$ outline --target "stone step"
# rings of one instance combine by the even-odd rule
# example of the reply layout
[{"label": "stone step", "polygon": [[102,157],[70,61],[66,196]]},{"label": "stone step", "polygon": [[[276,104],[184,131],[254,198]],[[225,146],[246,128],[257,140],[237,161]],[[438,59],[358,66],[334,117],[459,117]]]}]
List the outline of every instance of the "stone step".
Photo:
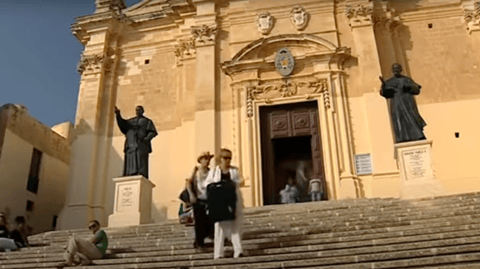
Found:
[{"label": "stone step", "polygon": [[[476,229],[480,228],[480,219],[471,219],[468,222],[464,219],[457,223],[464,223],[459,226],[455,226],[455,222],[450,220],[446,222],[439,221],[429,224],[432,227],[428,228],[424,225],[401,226],[359,230],[354,227],[346,227],[348,230],[326,233],[319,233],[315,228],[284,232],[278,232],[275,234],[267,234],[255,236],[244,236],[244,242],[251,241],[258,244],[263,242],[270,243],[273,241],[277,243],[284,241],[288,241],[295,237],[302,236],[306,238],[322,238],[330,240],[337,238],[344,241],[357,238],[361,239],[376,238],[382,238],[386,236],[395,236],[412,235],[426,233],[437,233],[469,229]],[[165,249],[172,250],[178,248],[190,248],[194,237],[191,238],[178,239],[174,242],[152,239],[145,239],[131,240],[131,242],[111,242],[109,248],[114,249],[128,246],[132,248],[141,247],[154,247],[160,249]],[[23,249],[19,252],[5,253],[0,253],[0,259],[7,255],[10,257],[17,255],[26,255],[29,249]],[[32,248],[34,253],[40,253],[50,247],[40,247],[38,248]],[[55,249],[60,249],[64,244],[57,243]]]},{"label": "stone step", "polygon": [[[463,227],[466,231],[456,231],[460,228],[454,229],[454,232],[445,232],[438,234],[425,234],[433,231],[420,231],[415,235],[411,235],[400,233],[393,235],[401,237],[396,238],[392,237],[388,238],[377,237],[369,238],[362,237],[352,238],[329,238],[317,240],[313,239],[301,238],[301,240],[289,240],[285,242],[276,242],[277,244],[244,241],[244,248],[249,257],[263,254],[276,255],[299,252],[318,251],[334,252],[343,251],[347,255],[356,255],[368,248],[370,252],[377,252],[387,249],[390,251],[415,248],[426,248],[465,244],[480,243],[480,225],[477,225],[477,230],[470,229],[473,227]],[[186,259],[182,256],[188,255],[189,259],[203,259],[203,256],[199,256],[192,250],[185,249],[184,251],[175,253],[167,250],[163,252],[153,251],[147,255],[129,254],[131,255],[118,255],[120,254],[109,255],[110,258],[148,257],[155,256],[157,260],[162,256],[172,256],[176,255],[179,260]],[[49,257],[38,258],[4,260],[0,262],[3,265],[13,264],[44,263],[62,261],[62,253],[51,254]],[[129,259],[121,261],[126,263]],[[173,259],[167,257],[167,261]],[[142,260],[135,259],[139,262]]]},{"label": "stone step", "polygon": [[[213,260],[212,247],[205,253],[199,253],[193,249],[193,228],[184,226],[173,220],[162,223],[118,228],[105,229],[109,235],[110,241],[107,259],[95,261],[96,265],[84,268],[225,268],[444,268],[457,265],[468,266],[480,264],[480,193],[473,193],[415,200],[383,199],[368,199],[333,201],[262,207],[245,209],[245,219],[243,244],[246,258]],[[50,244],[44,247],[40,246],[9,253],[0,253],[0,268],[51,268],[63,259],[64,245],[72,232],[85,236],[90,234],[86,229],[71,231],[56,231],[30,237],[32,244]],[[232,249],[229,245],[226,249],[226,255],[232,255]]]},{"label": "stone step", "polygon": [[[289,205],[273,206],[266,206],[268,207],[272,207],[272,209],[262,209],[266,207],[258,208],[246,208],[245,212],[247,219],[250,211],[250,213],[255,213],[255,211],[262,212],[267,211],[271,213],[266,214],[266,218],[275,215],[275,212],[289,213],[289,212],[284,212],[280,209],[285,208],[290,208],[291,212],[290,213],[298,213],[298,208],[303,208],[308,210],[309,205],[319,210],[318,206],[324,203],[331,203],[329,202],[323,202],[319,203],[317,202],[315,203],[306,203]],[[150,227],[155,227],[166,225],[177,225],[176,221],[172,220],[165,223],[157,224],[152,224],[137,226],[133,226],[130,228],[136,230],[140,229],[144,227],[148,229]],[[80,232],[89,232],[85,229],[81,229],[67,232],[63,231],[48,232],[42,235],[36,235],[31,237],[34,238],[41,236],[45,236],[47,237],[57,233],[62,233],[67,234],[73,232],[77,233]],[[472,194],[461,200],[471,199],[471,197],[474,194],[479,197],[480,193],[472,193]],[[110,232],[117,230],[123,231],[129,228],[111,228]],[[354,208],[352,206],[348,206],[343,209],[350,211]],[[396,199],[385,199],[391,204]],[[349,202],[353,202],[353,204],[358,204],[357,200],[349,200]],[[424,199],[425,201],[422,200],[422,202],[430,202],[432,199]],[[401,208],[406,208],[403,204],[398,207]],[[378,208],[377,203],[374,203],[374,207]],[[404,203],[404,200],[397,200],[401,203]],[[446,205],[452,205],[449,201]],[[458,198],[454,200],[460,200]],[[337,202],[336,200],[332,202]],[[411,204],[413,202],[408,202]]]},{"label": "stone step", "polygon": [[[348,223],[350,222],[330,224],[318,221],[314,218],[312,222],[307,221],[305,222],[293,220],[290,222],[271,224],[261,227],[255,226],[245,227],[244,237],[247,238],[261,236],[259,237],[275,236],[275,233],[289,231],[325,232],[335,232],[353,230],[361,230],[385,227],[405,227],[417,225],[430,225],[432,220],[444,222],[446,221],[463,223],[467,220],[476,219],[480,219],[480,214],[468,214],[471,212],[464,212],[466,215],[455,216],[453,212],[442,213],[440,220],[427,218],[425,219],[403,220],[399,218],[391,220],[380,221],[374,219],[370,219],[356,223]],[[163,234],[149,234],[148,236],[138,235],[131,235],[124,237],[118,237],[110,236],[110,241],[111,245],[118,244],[122,244],[125,242],[144,241],[152,240],[159,242],[174,238],[178,242],[184,240],[188,240],[193,237],[193,228],[182,233],[177,233],[166,236]],[[60,240],[51,241],[51,245],[61,244],[65,244],[69,237],[65,237]],[[428,217],[427,214],[421,217]]]},{"label": "stone step", "polygon": [[[442,264],[461,261],[480,261],[480,243],[459,245],[455,242],[458,245],[429,248],[420,248],[408,243],[403,249],[399,246],[394,249],[384,247],[362,248],[337,250],[328,252],[324,251],[315,251],[292,253],[290,249],[284,249],[284,253],[280,255],[268,255],[250,256],[242,258],[213,260],[211,253],[185,256],[176,256],[167,258],[163,257],[157,257],[126,259],[111,259],[95,260],[94,267],[98,269],[105,268],[175,268],[182,267],[207,268],[255,268],[323,268],[320,266],[343,266],[340,268],[398,268]],[[32,264],[18,264],[2,265],[1,268],[32,268]],[[58,262],[41,262],[35,264],[36,268],[53,267]],[[374,267],[363,267],[370,266],[375,263]]]},{"label": "stone step", "polygon": [[[433,213],[430,212],[426,213],[417,212],[409,213],[403,213],[397,216],[369,215],[362,213],[350,216],[350,218],[342,218],[340,217],[328,219],[323,217],[319,217],[315,214],[311,213],[300,218],[290,215],[284,216],[282,220],[273,219],[268,222],[258,223],[247,219],[244,226],[247,230],[250,227],[257,227],[263,225],[271,226],[274,223],[279,223],[287,228],[294,226],[309,225],[310,220],[320,225],[336,227],[346,225],[356,225],[364,223],[377,222],[375,223],[386,222],[391,222],[414,221],[432,218],[443,218],[461,215],[474,215],[480,212],[480,205],[470,206],[440,211]],[[133,237],[152,236],[159,238],[161,237],[166,238],[171,237],[188,236],[192,227],[185,227],[179,224],[176,229],[172,229],[167,233],[161,230],[157,231],[150,229],[148,233],[127,233],[121,234],[117,232],[112,234],[108,232],[110,238],[112,239]],[[32,239],[31,242],[37,244],[58,242],[62,242],[68,239],[70,235],[62,235],[47,240],[37,239]],[[79,233],[80,236],[85,235],[86,237],[90,233]],[[336,221],[328,224],[329,220]],[[307,223],[303,220],[308,219]]]}]

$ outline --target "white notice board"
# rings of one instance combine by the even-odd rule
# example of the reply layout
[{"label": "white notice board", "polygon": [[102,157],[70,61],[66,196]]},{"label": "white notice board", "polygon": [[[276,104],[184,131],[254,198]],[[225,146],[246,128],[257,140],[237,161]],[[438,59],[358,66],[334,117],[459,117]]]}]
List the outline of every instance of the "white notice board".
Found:
[{"label": "white notice board", "polygon": [[373,170],[371,158],[371,154],[369,153],[365,154],[359,154],[355,155],[355,159],[356,173],[358,175],[367,175],[372,174]]}]

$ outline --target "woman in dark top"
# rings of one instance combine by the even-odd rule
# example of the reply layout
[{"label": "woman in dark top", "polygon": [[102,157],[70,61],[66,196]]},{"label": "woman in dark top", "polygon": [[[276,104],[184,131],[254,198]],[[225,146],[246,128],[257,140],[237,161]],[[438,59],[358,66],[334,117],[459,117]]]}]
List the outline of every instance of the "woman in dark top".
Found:
[{"label": "woman in dark top", "polygon": [[9,236],[9,232],[7,227],[7,223],[5,215],[4,216],[1,212],[0,214],[0,238],[8,238]]},{"label": "woman in dark top", "polygon": [[29,247],[29,243],[27,237],[28,237],[28,233],[26,224],[25,219],[23,216],[17,216],[15,219],[16,224],[16,228],[12,232],[9,237],[14,240],[16,244],[19,248],[28,247]]},{"label": "woman in dark top", "polygon": [[[238,168],[231,166],[232,152],[227,149],[221,149],[219,154],[220,158],[220,165],[210,172],[205,182],[206,186],[219,183],[224,185],[223,190],[224,195],[213,195],[220,198],[218,201],[212,201],[208,203],[209,211],[209,215],[216,219],[218,214],[218,218],[215,222],[214,229],[214,259],[218,259],[224,257],[224,237],[230,237],[234,251],[234,258],[243,257],[241,241],[241,232],[243,220],[243,199],[240,191],[241,177]],[[207,194],[207,200],[208,196],[211,194]],[[219,213],[214,211],[220,211]]]}]

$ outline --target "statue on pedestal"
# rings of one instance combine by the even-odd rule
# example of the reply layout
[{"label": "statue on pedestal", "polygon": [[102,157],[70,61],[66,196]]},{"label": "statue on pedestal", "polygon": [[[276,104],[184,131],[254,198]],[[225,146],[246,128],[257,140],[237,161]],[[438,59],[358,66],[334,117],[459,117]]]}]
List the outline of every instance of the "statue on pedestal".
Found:
[{"label": "statue on pedestal", "polygon": [[422,140],[426,139],[422,129],[427,125],[419,114],[414,95],[419,95],[421,86],[415,83],[411,78],[401,75],[402,67],[400,64],[396,63],[392,66],[393,77],[385,81],[380,75],[380,79],[382,83],[380,94],[384,97],[390,100],[390,114],[395,136],[395,142],[397,143]]},{"label": "statue on pedestal", "polygon": [[143,175],[144,177],[148,179],[148,163],[149,153],[152,153],[151,141],[157,134],[153,121],[143,116],[144,110],[142,106],[136,106],[136,117],[131,118],[126,120],[121,117],[119,108],[115,107],[115,112],[118,126],[122,133],[125,134],[126,138],[124,149],[125,154],[123,176]]}]

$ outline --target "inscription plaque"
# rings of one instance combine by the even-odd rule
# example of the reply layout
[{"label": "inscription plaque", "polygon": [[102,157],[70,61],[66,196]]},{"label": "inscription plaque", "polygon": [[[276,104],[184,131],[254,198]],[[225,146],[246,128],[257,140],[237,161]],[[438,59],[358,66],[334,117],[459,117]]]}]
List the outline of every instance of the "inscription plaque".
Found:
[{"label": "inscription plaque", "polygon": [[134,205],[134,194],[136,187],[134,184],[124,184],[119,186],[119,193],[117,210],[119,211],[123,209],[127,209],[133,207]]},{"label": "inscription plaque", "polygon": [[357,154],[356,156],[355,154],[355,159],[356,171],[357,175],[368,175],[373,173],[372,163],[371,160],[371,155],[369,154]]},{"label": "inscription plaque", "polygon": [[405,172],[406,179],[407,181],[416,180],[431,179],[433,176],[431,168],[430,157],[429,153],[427,148],[422,148],[418,149],[408,150],[402,152],[402,155]]}]

